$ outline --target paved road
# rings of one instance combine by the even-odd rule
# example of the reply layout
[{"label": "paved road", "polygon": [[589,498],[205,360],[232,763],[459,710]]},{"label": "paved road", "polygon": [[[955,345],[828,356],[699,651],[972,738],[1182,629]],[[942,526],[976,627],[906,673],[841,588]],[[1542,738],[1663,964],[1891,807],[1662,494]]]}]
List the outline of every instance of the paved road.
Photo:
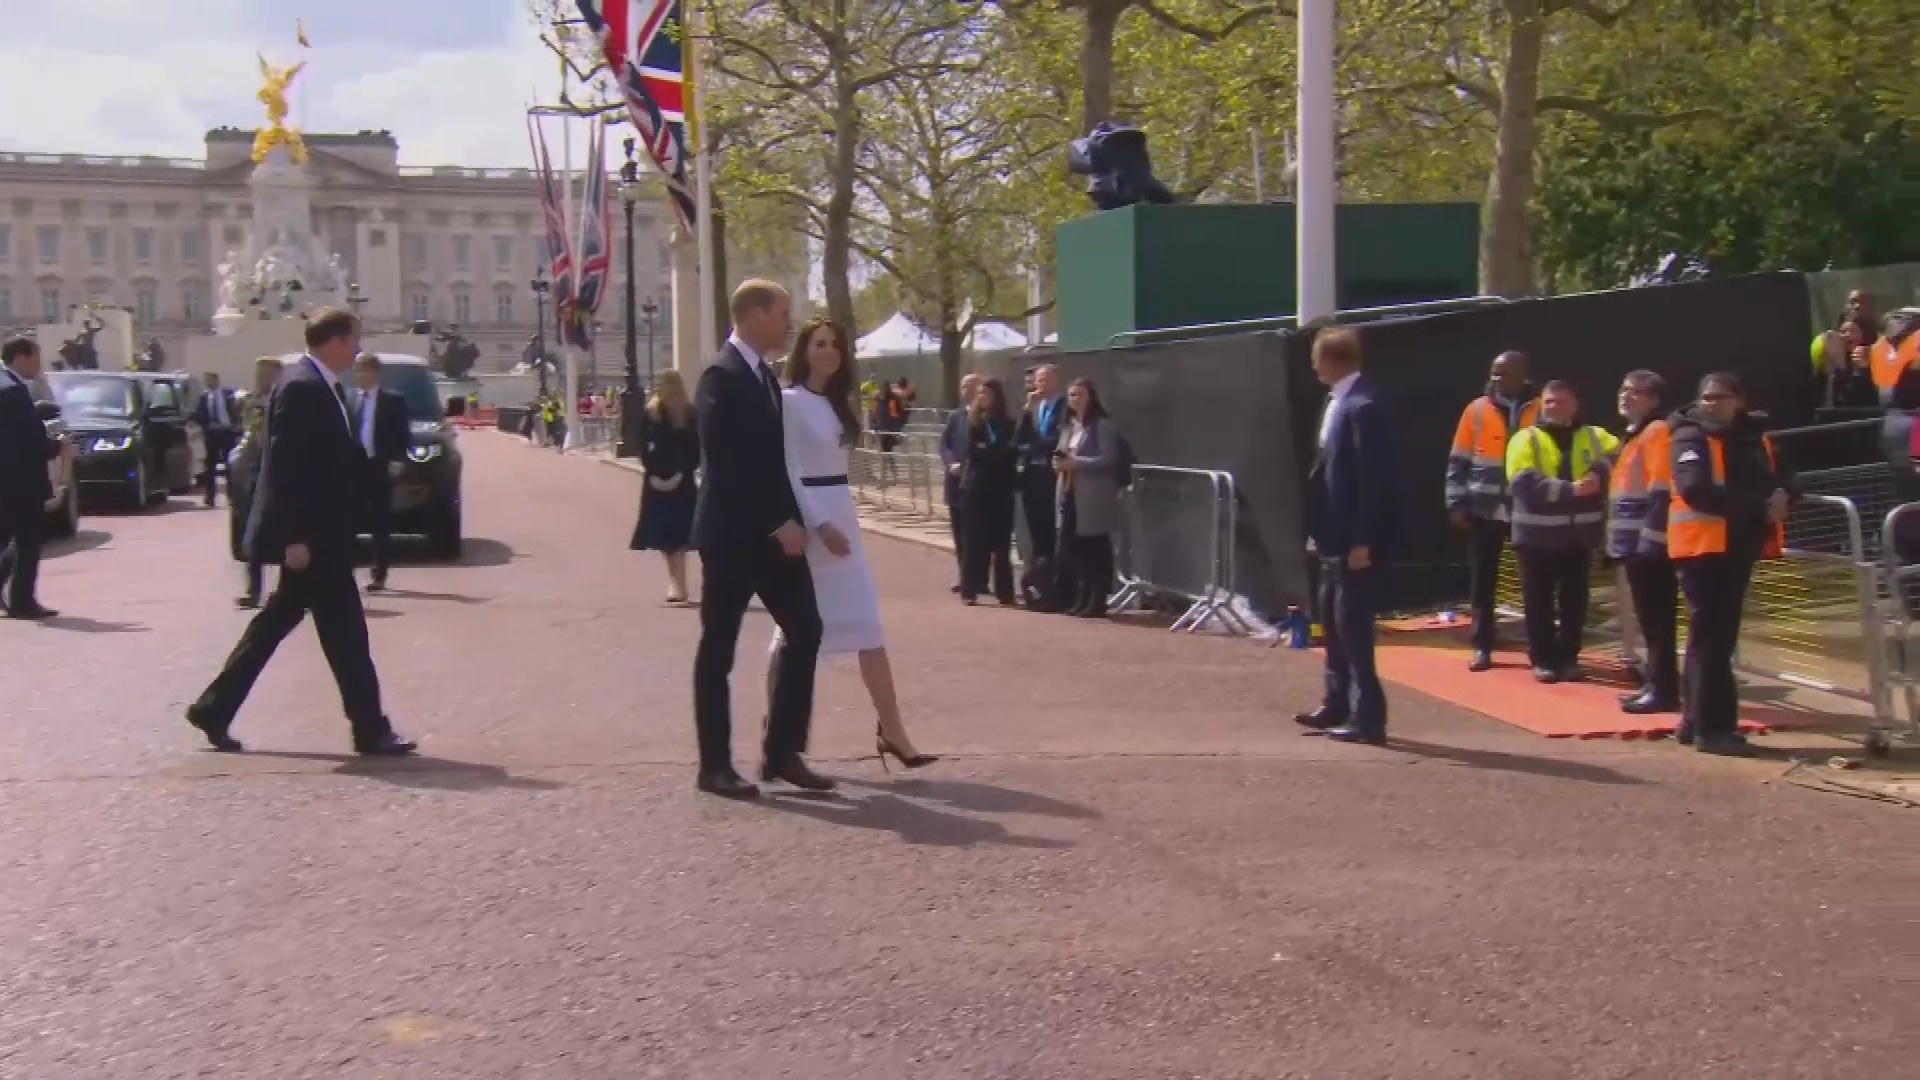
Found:
[{"label": "paved road", "polygon": [[[1912,1004],[1919,891],[1910,814],[1771,782],[1779,768],[1703,761],[1670,748],[1546,743],[1406,693],[1394,698],[1399,746],[1386,752],[1296,737],[1284,716],[1315,696],[1308,656],[953,603],[941,555],[879,540],[873,552],[914,730],[927,748],[956,754],[925,780],[890,779],[866,759],[870,716],[848,667],[822,679],[815,760],[847,781],[845,799],[724,804],[691,791],[688,673],[697,616],[661,607],[661,569],[625,551],[637,484],[630,474],[481,434],[468,439],[471,555],[463,565],[400,568],[372,626],[391,710],[433,757],[370,767],[343,755],[348,736],[316,645],[305,631],[289,642],[236,729],[256,751],[238,759],[204,753],[178,716],[240,629],[218,516],[180,504],[163,516],[90,519],[79,543],[49,563],[44,598],[73,616],[51,628],[0,624],[6,698],[0,740],[0,1077],[45,1080],[209,1076],[248,1078],[876,1078],[1513,1080],[1684,1076],[1887,1080],[1920,1061]],[[764,617],[750,623],[738,711],[757,718]]]}]

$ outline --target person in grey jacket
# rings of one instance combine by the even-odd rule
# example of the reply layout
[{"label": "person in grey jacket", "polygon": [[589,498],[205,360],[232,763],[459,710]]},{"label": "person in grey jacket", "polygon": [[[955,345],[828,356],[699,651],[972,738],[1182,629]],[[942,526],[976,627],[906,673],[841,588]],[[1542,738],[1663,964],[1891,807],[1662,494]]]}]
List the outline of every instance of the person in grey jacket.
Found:
[{"label": "person in grey jacket", "polygon": [[[938,447],[943,467],[945,501],[959,574],[964,578],[963,529],[961,514],[961,480],[968,449],[968,422],[969,409],[982,377],[974,372],[962,377],[959,387],[961,405],[948,413]],[[951,589],[956,593],[961,591],[961,584],[957,582]]]},{"label": "person in grey jacket", "polygon": [[1067,614],[1088,618],[1104,618],[1114,582],[1114,556],[1112,536],[1121,526],[1120,492],[1125,451],[1122,437],[1109,419],[1090,380],[1080,377],[1071,384],[1066,397],[1070,418],[1062,430],[1052,460],[1057,475],[1058,545],[1071,600]]}]

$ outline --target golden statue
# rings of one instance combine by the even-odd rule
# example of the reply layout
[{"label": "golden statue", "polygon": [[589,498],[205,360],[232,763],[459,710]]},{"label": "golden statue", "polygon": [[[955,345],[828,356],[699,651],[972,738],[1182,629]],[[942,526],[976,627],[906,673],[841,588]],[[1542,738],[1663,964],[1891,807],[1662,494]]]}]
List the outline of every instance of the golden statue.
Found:
[{"label": "golden statue", "polygon": [[306,164],[307,152],[300,133],[284,124],[289,111],[285,92],[304,67],[304,62],[285,69],[275,69],[260,55],[259,62],[264,82],[255,97],[266,107],[268,123],[257,132],[251,157],[255,164],[263,163],[276,146],[285,146],[296,164]]}]

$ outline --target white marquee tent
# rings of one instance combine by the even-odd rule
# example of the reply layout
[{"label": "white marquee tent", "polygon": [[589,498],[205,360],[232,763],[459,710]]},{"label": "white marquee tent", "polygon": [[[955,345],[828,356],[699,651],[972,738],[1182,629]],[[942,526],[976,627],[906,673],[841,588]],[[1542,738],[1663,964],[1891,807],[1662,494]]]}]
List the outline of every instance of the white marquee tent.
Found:
[{"label": "white marquee tent", "polygon": [[[864,358],[937,354],[940,348],[939,337],[924,330],[903,314],[897,313],[856,342],[856,356]],[[965,346],[968,351],[992,352],[1025,348],[1027,344],[1025,337],[1004,323],[984,322],[975,326]]]}]

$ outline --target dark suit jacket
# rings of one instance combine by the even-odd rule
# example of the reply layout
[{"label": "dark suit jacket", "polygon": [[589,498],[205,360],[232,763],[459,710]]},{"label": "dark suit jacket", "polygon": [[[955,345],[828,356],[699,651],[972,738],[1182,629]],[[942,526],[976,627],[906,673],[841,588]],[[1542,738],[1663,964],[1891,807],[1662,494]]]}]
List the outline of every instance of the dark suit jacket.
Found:
[{"label": "dark suit jacket", "polygon": [[[1019,447],[1021,464],[1051,468],[1051,456],[1057,447],[1060,432],[1068,415],[1064,394],[1037,403],[1033,408],[1023,411],[1014,440]],[[1046,423],[1041,422],[1042,413],[1046,414]]]},{"label": "dark suit jacket", "polygon": [[751,552],[772,544],[771,535],[783,524],[802,520],[787,471],[781,406],[777,395],[770,394],[756,368],[730,343],[701,375],[695,395],[696,427],[704,471],[694,513],[692,545],[701,552]]},{"label": "dark suit jacket", "polygon": [[47,463],[58,454],[58,445],[47,435],[44,424],[36,414],[30,389],[0,373],[0,509],[10,514],[40,514],[52,493]]},{"label": "dark suit jacket", "polygon": [[211,401],[216,392],[222,397],[226,406],[227,430],[239,430],[242,426],[242,417],[236,406],[232,391],[224,386],[214,391],[203,394],[196,403],[189,417],[191,421],[206,430],[214,429]]},{"label": "dark suit jacket", "polygon": [[[404,398],[397,393],[383,389],[376,391],[374,423],[374,452],[370,460],[382,466],[402,460],[411,442],[408,417]],[[354,421],[353,439],[357,445],[360,439],[358,401],[353,411]]]},{"label": "dark suit jacket", "polygon": [[1310,471],[1307,494],[1310,535],[1320,556],[1342,557],[1356,547],[1366,546],[1374,563],[1380,562],[1396,548],[1398,489],[1392,423],[1372,384],[1363,374],[1334,405],[1328,423],[1327,438]]},{"label": "dark suit jacket", "polygon": [[253,560],[265,563],[281,563],[288,545],[307,544],[313,561],[352,559],[366,459],[344,409],[315,360],[305,359],[291,365],[275,389],[269,407],[267,443],[245,534],[245,548]]}]

